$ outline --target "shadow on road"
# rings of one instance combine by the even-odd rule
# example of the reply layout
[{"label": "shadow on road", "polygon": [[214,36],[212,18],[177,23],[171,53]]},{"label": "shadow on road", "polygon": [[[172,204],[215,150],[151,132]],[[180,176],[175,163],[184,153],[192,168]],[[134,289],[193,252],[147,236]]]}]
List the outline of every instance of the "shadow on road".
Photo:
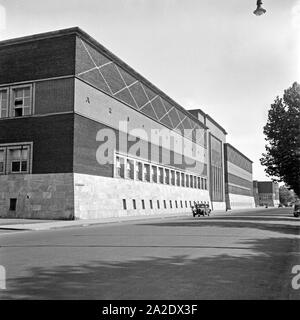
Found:
[{"label": "shadow on road", "polygon": [[[251,249],[247,255],[234,252],[230,254],[223,254],[221,248],[218,255],[211,257],[202,257],[192,260],[187,254],[172,256],[172,251],[167,253],[165,258],[151,256],[141,259],[109,263],[101,261],[92,261],[74,266],[65,265],[51,268],[31,268],[29,276],[7,281],[8,290],[3,293],[2,299],[134,299],[270,299],[300,299],[290,285],[292,276],[286,268],[291,265],[294,261],[287,262],[290,257],[286,249],[295,246],[295,239],[282,237],[244,241]],[[275,275],[279,274],[286,275],[284,282]]]}]

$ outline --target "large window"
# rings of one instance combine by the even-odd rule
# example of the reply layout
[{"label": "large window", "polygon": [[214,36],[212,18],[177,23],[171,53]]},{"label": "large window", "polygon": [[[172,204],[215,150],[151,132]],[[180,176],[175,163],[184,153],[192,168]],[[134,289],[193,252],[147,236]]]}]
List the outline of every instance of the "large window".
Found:
[{"label": "large window", "polygon": [[157,179],[157,166],[153,166],[152,164],[151,169],[151,176],[152,182],[158,182]]},{"label": "large window", "polygon": [[31,144],[22,144],[20,145],[6,145],[0,146],[0,174],[4,174],[9,173],[7,174],[24,173],[30,173]]},{"label": "large window", "polygon": [[124,158],[120,157],[116,157],[116,176],[119,177],[124,178]]},{"label": "large window", "polygon": [[2,148],[0,150],[0,174],[4,174],[5,172],[5,150],[6,149]]},{"label": "large window", "polygon": [[32,112],[31,102],[32,98],[31,99],[32,93],[32,87],[30,86],[22,86],[18,87],[13,87],[11,90],[11,106],[12,114],[10,114],[14,117],[18,117],[30,115]]},{"label": "large window", "polygon": [[126,178],[130,179],[134,179],[134,161],[132,160],[127,159],[126,164]]},{"label": "large window", "polygon": [[150,182],[150,165],[148,164],[144,164],[144,181]]},{"label": "large window", "polygon": [[159,167],[158,174],[158,182],[162,184],[164,183],[164,169],[161,167]]},{"label": "large window", "polygon": [[8,117],[8,89],[6,88],[2,88],[4,89],[0,89],[0,118],[3,118]]},{"label": "large window", "polygon": [[[183,172],[174,170],[174,168],[162,166],[141,160],[134,159],[126,155],[122,155],[116,152],[115,159],[114,176],[120,178],[133,179],[141,181],[165,184],[176,186],[199,188],[201,187],[206,188],[204,181],[206,184],[206,179]],[[23,149],[16,147],[9,148],[9,150],[0,145],[0,175],[5,166],[4,162],[6,157],[11,161],[11,172],[24,172],[27,170],[25,161],[26,162],[28,150],[26,146],[22,147]]]},{"label": "large window", "polygon": [[143,164],[142,162],[138,162],[137,160],[136,165],[136,179],[142,181],[143,179]]}]

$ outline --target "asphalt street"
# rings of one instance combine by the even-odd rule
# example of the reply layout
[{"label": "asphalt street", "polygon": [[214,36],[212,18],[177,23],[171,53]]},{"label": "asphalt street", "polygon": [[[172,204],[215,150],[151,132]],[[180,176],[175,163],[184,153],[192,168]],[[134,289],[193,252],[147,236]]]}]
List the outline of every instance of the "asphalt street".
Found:
[{"label": "asphalt street", "polygon": [[0,290],[0,299],[195,299],[300,299],[300,291],[292,288],[292,268],[296,265],[300,265],[300,220],[293,217],[291,209],[277,208],[225,213],[208,217],[194,218],[190,216],[173,218],[142,220],[91,226],[43,231],[34,231],[0,232],[0,264],[6,268],[6,290]]}]

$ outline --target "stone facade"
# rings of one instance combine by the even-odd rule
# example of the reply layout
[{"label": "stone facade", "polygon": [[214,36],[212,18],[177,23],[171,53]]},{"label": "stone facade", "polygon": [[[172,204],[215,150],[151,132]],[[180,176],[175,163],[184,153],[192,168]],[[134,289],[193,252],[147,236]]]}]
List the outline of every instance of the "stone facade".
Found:
[{"label": "stone facade", "polygon": [[[121,179],[81,174],[74,174],[75,216],[76,219],[93,219],[113,217],[173,213],[182,213],[191,214],[190,201],[205,201],[210,202],[208,190],[189,189],[173,186]],[[135,200],[136,205],[136,209],[134,209],[133,200]],[[123,200],[127,201],[125,210]],[[146,208],[143,209],[142,199]],[[164,201],[166,201],[166,210],[164,207]],[[170,201],[172,201],[172,208],[170,208]],[[152,202],[152,210],[151,208],[150,199]],[[159,209],[157,201],[159,199]]]},{"label": "stone facade", "polygon": [[[0,176],[0,218],[20,218],[43,219],[73,219],[74,215],[74,203],[73,180],[73,176],[72,172],[67,174],[26,174],[4,175]],[[16,199],[16,206],[15,210],[10,210],[12,199]]]}]

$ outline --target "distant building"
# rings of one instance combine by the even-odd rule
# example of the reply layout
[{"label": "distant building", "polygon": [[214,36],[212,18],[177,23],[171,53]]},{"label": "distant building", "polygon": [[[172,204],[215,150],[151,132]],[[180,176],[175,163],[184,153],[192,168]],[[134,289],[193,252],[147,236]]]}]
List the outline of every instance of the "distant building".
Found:
[{"label": "distant building", "polygon": [[279,187],[277,182],[267,181],[253,181],[253,192],[256,206],[266,206],[266,205],[270,207],[278,206],[279,204]]},{"label": "distant building", "polygon": [[253,208],[255,207],[255,203],[253,195],[252,161],[234,147],[227,142],[224,146],[225,168],[225,186],[226,204],[226,208],[230,210],[230,209]]}]

